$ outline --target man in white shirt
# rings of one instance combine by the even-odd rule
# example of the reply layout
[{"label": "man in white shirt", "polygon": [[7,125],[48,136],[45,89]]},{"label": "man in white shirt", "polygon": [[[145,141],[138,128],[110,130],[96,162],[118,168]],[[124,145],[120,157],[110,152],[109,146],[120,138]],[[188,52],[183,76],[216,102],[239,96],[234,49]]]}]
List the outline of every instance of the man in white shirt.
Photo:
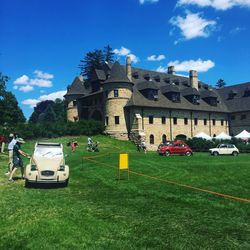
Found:
[{"label": "man in white shirt", "polygon": [[5,174],[8,175],[11,173],[13,165],[13,149],[17,141],[16,140],[16,136],[14,134],[10,134],[9,136],[10,142],[8,145],[9,158],[8,167],[8,172]]}]

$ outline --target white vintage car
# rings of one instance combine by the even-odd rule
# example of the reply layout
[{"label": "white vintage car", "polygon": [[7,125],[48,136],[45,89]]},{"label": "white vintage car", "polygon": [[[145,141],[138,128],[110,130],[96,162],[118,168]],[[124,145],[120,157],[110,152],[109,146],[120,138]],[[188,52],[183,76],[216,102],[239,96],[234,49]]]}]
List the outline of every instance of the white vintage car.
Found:
[{"label": "white vintage car", "polygon": [[69,166],[65,164],[63,149],[63,145],[59,143],[43,142],[39,142],[35,144],[34,152],[29,163],[26,167],[26,178],[25,185],[28,186],[33,183],[58,183],[62,184],[67,187],[69,179]]},{"label": "white vintage car", "polygon": [[231,144],[220,144],[215,148],[209,149],[209,150],[211,154],[212,155],[216,156],[221,155],[230,155],[237,156],[239,154],[239,150],[238,149],[235,145]]}]

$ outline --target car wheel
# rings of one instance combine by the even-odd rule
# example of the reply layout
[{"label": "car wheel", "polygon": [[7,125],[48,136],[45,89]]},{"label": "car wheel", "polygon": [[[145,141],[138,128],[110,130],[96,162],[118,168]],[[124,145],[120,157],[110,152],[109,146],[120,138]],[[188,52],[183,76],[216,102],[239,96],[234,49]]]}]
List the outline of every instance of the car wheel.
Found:
[{"label": "car wheel", "polygon": [[238,156],[238,152],[237,151],[233,151],[232,154],[234,156]]},{"label": "car wheel", "polygon": [[216,150],[214,153],[213,151],[213,156],[218,156],[219,154]]},{"label": "car wheel", "polygon": [[66,187],[68,186],[69,178],[64,182],[66,183],[62,183],[64,184],[61,186]]},{"label": "car wheel", "polygon": [[30,188],[31,186],[31,184],[26,178],[25,182],[25,186],[26,188]]},{"label": "car wheel", "polygon": [[166,149],[165,156],[170,156],[170,152],[171,151],[167,150]]},{"label": "car wheel", "polygon": [[190,156],[193,154],[189,151],[188,151],[184,154],[189,157]]}]

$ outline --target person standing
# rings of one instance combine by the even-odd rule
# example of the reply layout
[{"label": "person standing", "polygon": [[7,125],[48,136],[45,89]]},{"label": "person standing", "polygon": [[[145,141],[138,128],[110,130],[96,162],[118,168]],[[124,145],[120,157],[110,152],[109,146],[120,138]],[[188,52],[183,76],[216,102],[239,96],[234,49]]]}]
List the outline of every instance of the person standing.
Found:
[{"label": "person standing", "polygon": [[9,136],[9,141],[10,141],[8,145],[9,160],[8,163],[8,169],[6,173],[6,175],[9,175],[11,173],[13,165],[13,149],[16,143],[16,135],[11,133]]},{"label": "person standing", "polygon": [[21,155],[25,157],[30,158],[30,156],[28,154],[21,150],[21,145],[26,142],[21,138],[17,138],[16,141],[16,143],[13,148],[13,165],[12,170],[10,174],[9,179],[10,182],[14,182],[13,177],[14,174],[19,167],[21,168],[22,179],[23,177],[24,179],[24,171],[23,162],[21,156]]}]

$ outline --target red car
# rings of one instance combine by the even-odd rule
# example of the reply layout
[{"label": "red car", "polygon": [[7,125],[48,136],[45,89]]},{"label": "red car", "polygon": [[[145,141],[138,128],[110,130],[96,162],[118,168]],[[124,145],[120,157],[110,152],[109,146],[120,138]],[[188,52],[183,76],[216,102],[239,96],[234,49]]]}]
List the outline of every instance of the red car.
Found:
[{"label": "red car", "polygon": [[193,153],[192,149],[189,146],[182,142],[177,141],[165,146],[162,146],[158,151],[159,155],[162,155],[169,156],[173,154],[174,155],[182,155],[191,156]]}]

